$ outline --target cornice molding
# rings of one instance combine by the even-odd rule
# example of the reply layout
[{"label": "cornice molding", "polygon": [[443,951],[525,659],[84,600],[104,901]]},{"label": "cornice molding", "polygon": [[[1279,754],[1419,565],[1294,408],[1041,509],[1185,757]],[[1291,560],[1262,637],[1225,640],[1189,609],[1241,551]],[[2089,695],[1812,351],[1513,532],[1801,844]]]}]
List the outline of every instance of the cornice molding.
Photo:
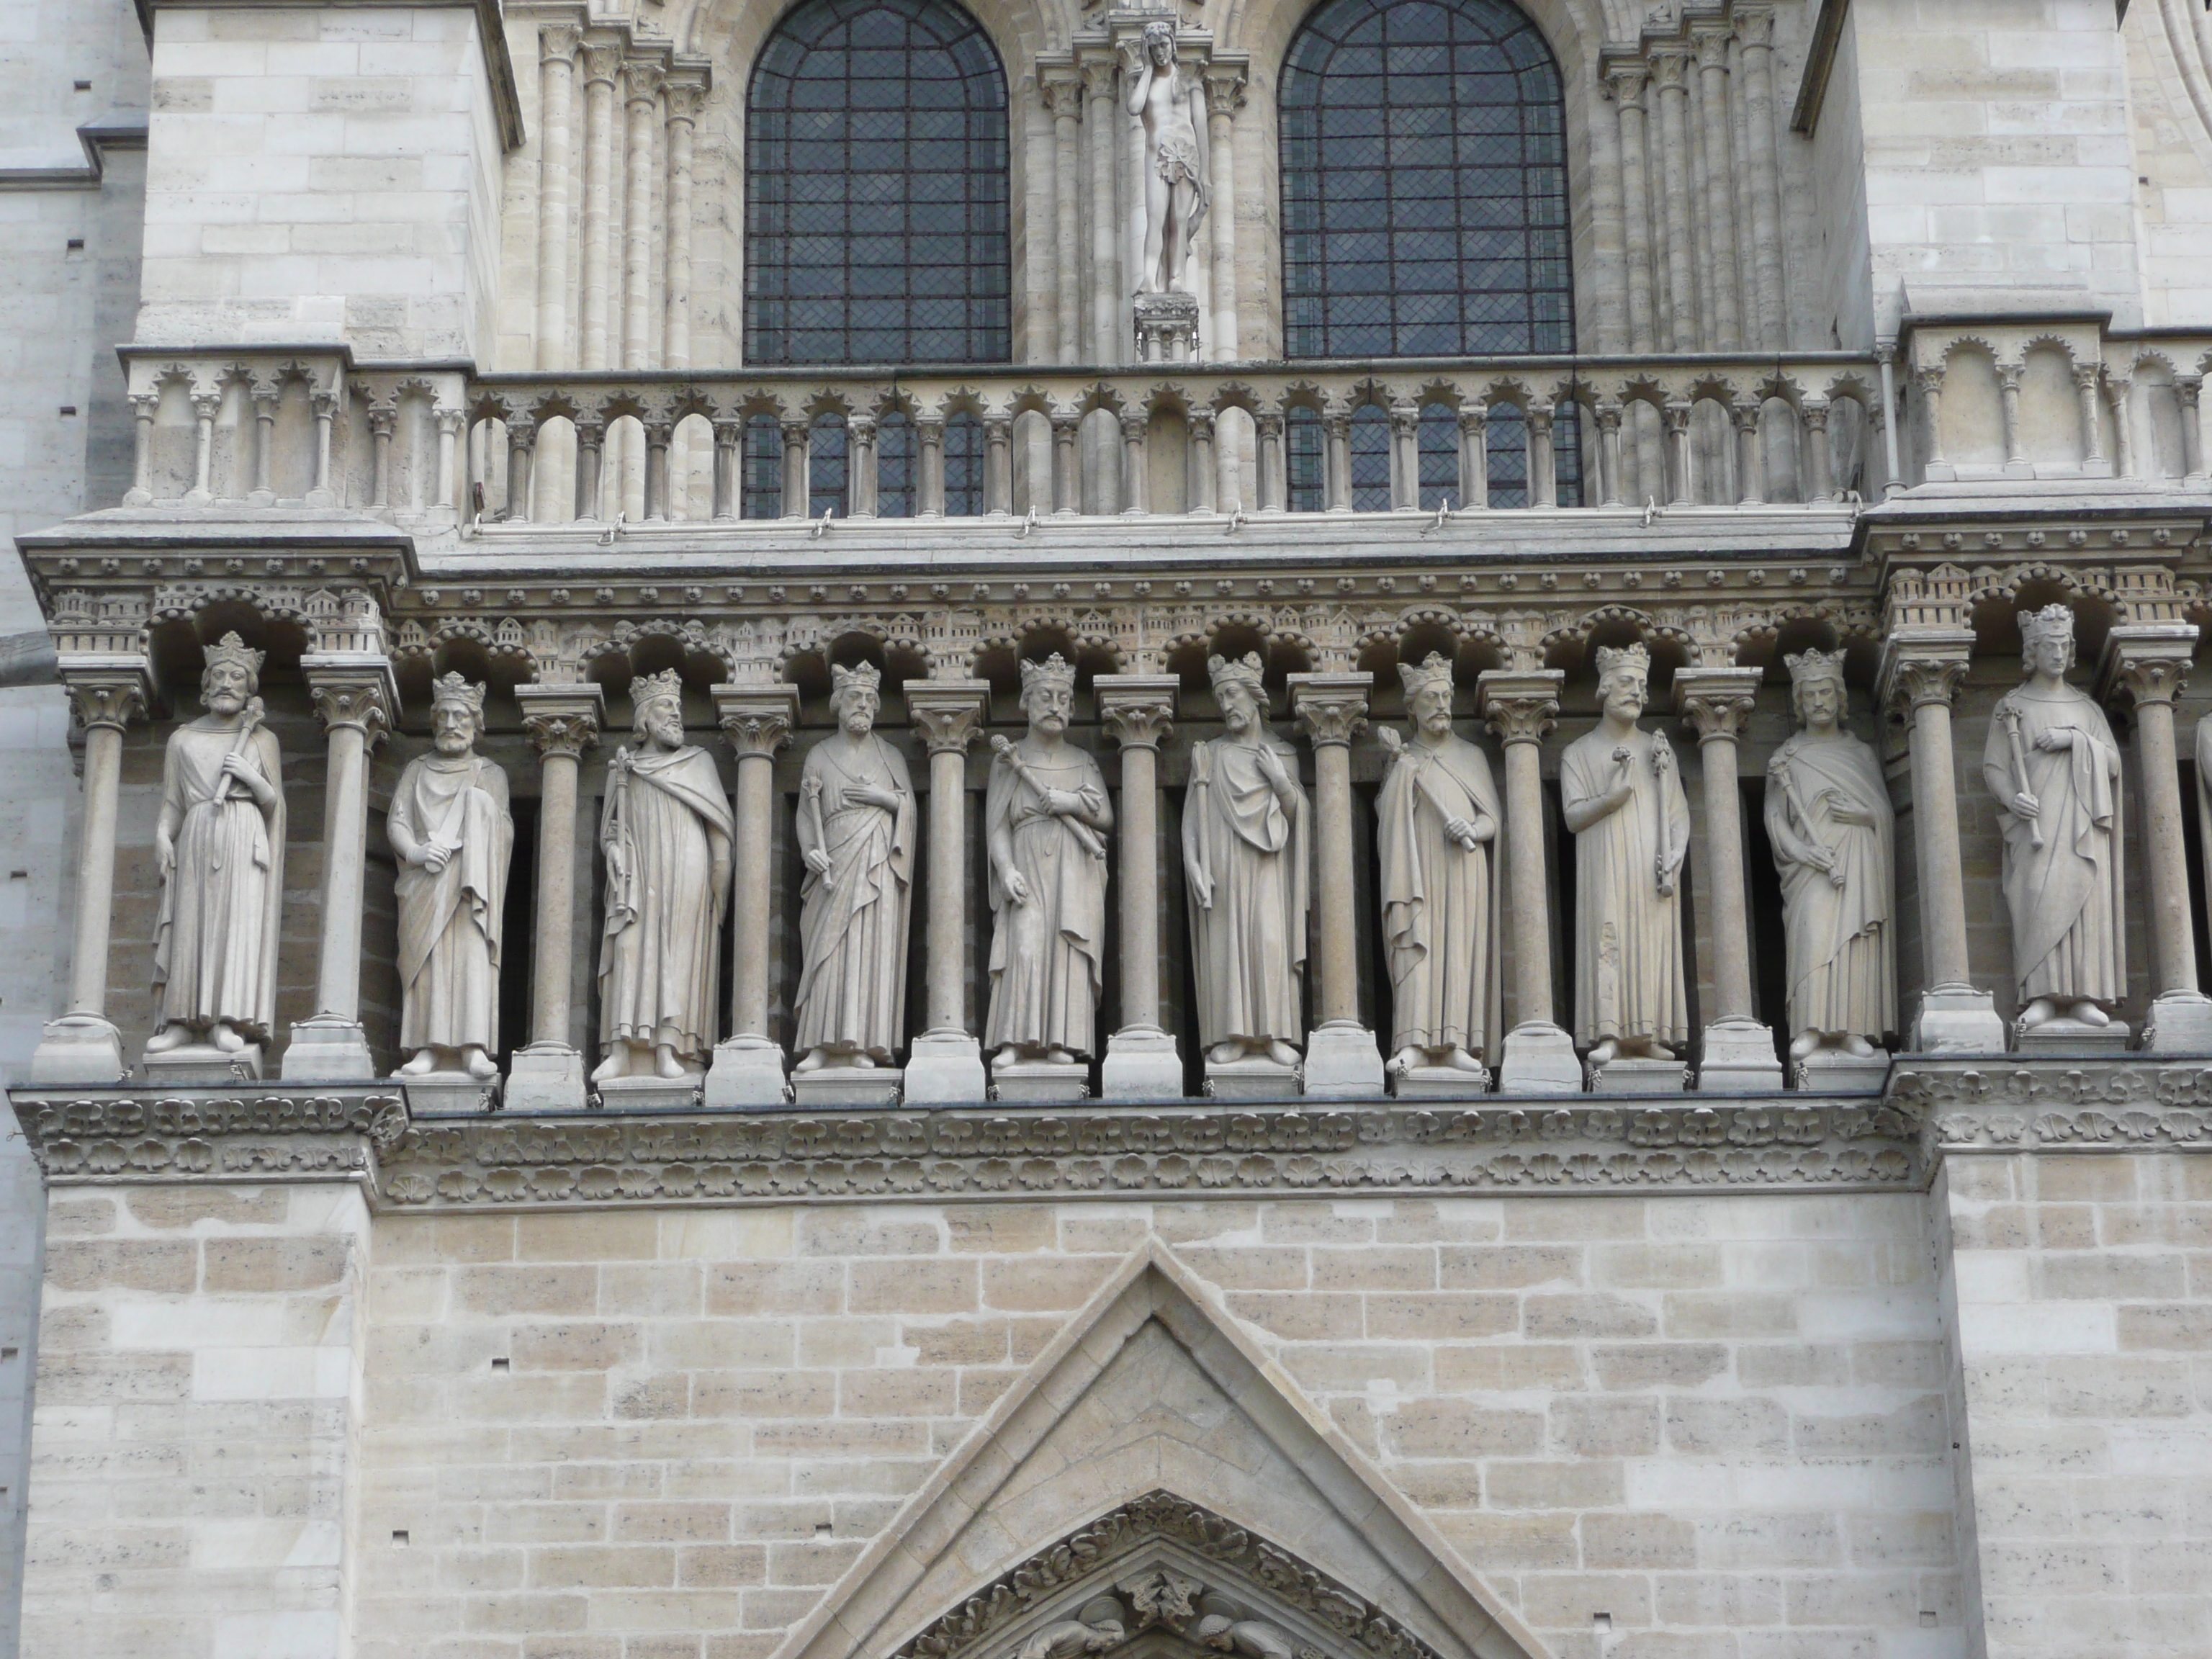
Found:
[{"label": "cornice molding", "polygon": [[2030,1060],[2019,1056],[1995,1055],[1972,1060],[1900,1060],[1892,1079],[1892,1098],[1929,1126],[1931,1151],[1939,1155],[2068,1152],[2212,1152],[2212,1057],[2160,1064],[2152,1056]]}]

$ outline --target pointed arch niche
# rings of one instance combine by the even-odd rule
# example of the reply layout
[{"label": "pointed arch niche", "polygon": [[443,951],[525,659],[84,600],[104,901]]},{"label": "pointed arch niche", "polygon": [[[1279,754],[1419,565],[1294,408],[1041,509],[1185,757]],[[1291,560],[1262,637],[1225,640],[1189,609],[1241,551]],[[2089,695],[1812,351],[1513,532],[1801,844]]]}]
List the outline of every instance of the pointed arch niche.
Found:
[{"label": "pointed arch niche", "polygon": [[775,1659],[1195,1659],[1224,1651],[1246,1659],[1541,1659],[1544,1649],[1456,1558],[1446,1542],[1215,1304],[1211,1291],[1157,1242],[1124,1264],[778,1649]]}]

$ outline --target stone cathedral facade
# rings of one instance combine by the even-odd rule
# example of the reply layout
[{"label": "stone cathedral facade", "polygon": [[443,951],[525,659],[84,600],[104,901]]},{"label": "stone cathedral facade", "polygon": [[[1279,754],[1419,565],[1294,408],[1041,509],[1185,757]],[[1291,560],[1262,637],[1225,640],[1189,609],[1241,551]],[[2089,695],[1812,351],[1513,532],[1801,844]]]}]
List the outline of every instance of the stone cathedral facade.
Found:
[{"label": "stone cathedral facade", "polygon": [[17,0],[5,54],[7,650],[0,654],[0,1029],[15,1122],[0,1287],[0,1501],[20,1564],[20,1650],[42,1659],[2185,1659],[2212,1650],[2212,703],[2192,678],[2212,561],[2202,387],[2212,356],[2212,21],[2176,0]]}]

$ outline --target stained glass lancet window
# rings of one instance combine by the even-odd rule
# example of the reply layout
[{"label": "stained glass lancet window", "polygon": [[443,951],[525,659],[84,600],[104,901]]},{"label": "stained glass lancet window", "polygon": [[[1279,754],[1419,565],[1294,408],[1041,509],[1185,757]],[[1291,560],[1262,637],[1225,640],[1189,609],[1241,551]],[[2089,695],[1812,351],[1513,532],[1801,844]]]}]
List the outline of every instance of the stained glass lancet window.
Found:
[{"label": "stained glass lancet window", "polygon": [[753,364],[1001,362],[1012,356],[1006,80],[995,50],[974,19],[948,0],[806,0],[778,24],[756,61],[746,116],[745,356]]},{"label": "stained glass lancet window", "polygon": [[1293,359],[1571,353],[1574,342],[1563,88],[1556,63],[1540,32],[1508,0],[1322,0],[1293,39],[1279,87],[1286,352]]}]

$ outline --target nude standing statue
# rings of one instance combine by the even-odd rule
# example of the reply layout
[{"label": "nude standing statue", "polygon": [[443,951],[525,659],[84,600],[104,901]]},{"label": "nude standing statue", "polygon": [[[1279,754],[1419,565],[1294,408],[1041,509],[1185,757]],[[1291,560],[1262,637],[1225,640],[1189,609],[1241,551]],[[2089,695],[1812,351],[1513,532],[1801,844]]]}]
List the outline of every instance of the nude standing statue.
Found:
[{"label": "nude standing statue", "polygon": [[400,866],[396,884],[403,1004],[399,1047],[411,1055],[399,1068],[403,1078],[457,1071],[482,1081],[495,1076],[502,913],[514,833],[506,775],[501,766],[473,752],[482,729],[485,689],[450,672],[433,684],[433,753],[412,760],[401,777],[387,815],[387,834]]},{"label": "nude standing statue", "polygon": [[1560,785],[1564,819],[1577,838],[1576,939],[1576,1036],[1593,1064],[1601,1067],[1616,1059],[1671,1059],[1689,1037],[1682,951],[1680,873],[1687,849],[1690,818],[1670,745],[1663,736],[1636,726],[1647,701],[1649,653],[1641,644],[1597,651],[1598,688],[1603,712],[1597,727],[1570,744],[1561,758]]},{"label": "nude standing statue", "polygon": [[985,810],[994,928],[990,969],[992,990],[985,1041],[1001,1066],[1028,1060],[1065,1065],[1094,1052],[1096,1012],[1101,992],[1107,875],[1105,839],[1114,823],[1102,771],[1093,756],[1064,741],[1074,696],[1074,669],[1056,653],[1042,664],[1022,662],[1022,702],[1029,721],[1029,733],[1019,744],[1003,743],[992,768]]},{"label": "nude standing statue", "polygon": [[1140,43],[1125,44],[1123,69],[1129,92],[1127,111],[1141,121],[1144,140],[1142,248],[1136,294],[1188,293],[1183,274],[1198,228],[1209,208],[1212,180],[1205,96],[1200,80],[1184,75],[1177,60],[1174,25],[1164,20],[1146,23]]},{"label": "nude standing statue", "polygon": [[1227,732],[1194,746],[1182,827],[1200,1028],[1209,1060],[1218,1066],[1263,1056],[1283,1066],[1295,1066],[1303,1036],[1302,993],[1310,900],[1310,809],[1296,777],[1296,751],[1267,731],[1261,663],[1255,653],[1237,662],[1213,655],[1207,666]]},{"label": "nude standing statue", "polygon": [[1377,798],[1377,860],[1393,1000],[1395,1067],[1401,1072],[1430,1065],[1481,1073],[1486,1049],[1500,1021],[1497,900],[1491,854],[1503,815],[1486,758],[1480,749],[1452,731],[1453,673],[1449,661],[1433,653],[1422,665],[1399,665],[1413,731],[1410,742],[1386,737],[1395,755]]},{"label": "nude standing statue", "polygon": [[891,1066],[902,1040],[904,979],[915,836],[915,799],[904,759],[872,728],[881,702],[879,671],[863,664],[833,669],[832,708],[841,729],[810,750],[802,769],[797,835],[806,871],[801,890],[802,978],[795,1000],[797,1071],[813,1071],[831,1064],[865,1068]]},{"label": "nude standing statue", "polygon": [[1996,801],[2003,840],[2002,885],[2012,924],[2014,970],[2022,1032],[2060,1018],[2101,1028],[2126,993],[2121,756],[2104,714],[2094,701],[2063,679],[2075,655],[2073,614],[2065,605],[2055,605],[2019,617],[2026,679],[1997,702],[1983,757],[1984,781]]},{"label": "nude standing statue", "polygon": [[600,839],[606,867],[605,913],[599,972],[604,1055],[593,1082],[641,1076],[675,1080],[703,1073],[714,1030],[720,921],[731,894],[732,817],[717,769],[707,750],[685,744],[679,674],[673,671],[632,679],[633,739],[610,760]]},{"label": "nude standing statue", "polygon": [[1764,818],[1783,888],[1791,1060],[1802,1061],[1826,1049],[1869,1059],[1880,1037],[1894,1024],[1896,1006],[1893,872],[1894,817],[1879,762],[1869,744],[1840,727],[1848,706],[1842,653],[1810,650],[1786,657],[1800,730],[1780,746],[1769,762]]},{"label": "nude standing statue", "polygon": [[264,653],[247,648],[234,631],[205,651],[201,687],[204,714],[173,732],[167,745],[155,847],[162,887],[155,939],[155,987],[161,998],[161,1026],[145,1046],[148,1055],[172,1053],[198,1042],[229,1055],[270,1039],[273,1023],[286,817],[278,739],[266,726],[257,689]]}]

